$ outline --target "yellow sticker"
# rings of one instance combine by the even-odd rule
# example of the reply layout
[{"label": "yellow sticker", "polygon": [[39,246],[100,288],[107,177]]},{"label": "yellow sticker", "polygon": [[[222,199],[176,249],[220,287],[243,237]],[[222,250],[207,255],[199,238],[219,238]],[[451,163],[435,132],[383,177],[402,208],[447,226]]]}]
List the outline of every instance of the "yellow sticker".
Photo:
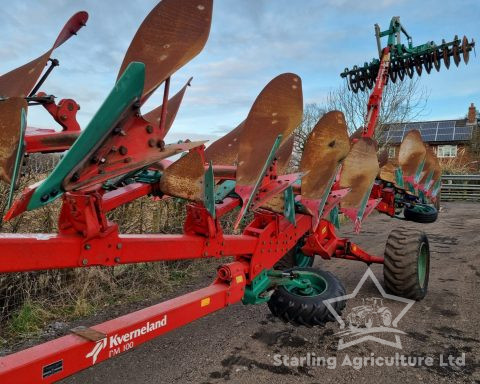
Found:
[{"label": "yellow sticker", "polygon": [[201,303],[201,307],[204,307],[209,305],[211,300],[210,301],[210,297],[209,297],[202,299],[200,305]]},{"label": "yellow sticker", "polygon": [[239,284],[243,282],[243,277],[242,275],[238,275],[237,277],[236,275],[236,283],[240,283]]},{"label": "yellow sticker", "polygon": [[324,235],[327,231],[327,227],[323,227],[322,230],[322,235]]}]

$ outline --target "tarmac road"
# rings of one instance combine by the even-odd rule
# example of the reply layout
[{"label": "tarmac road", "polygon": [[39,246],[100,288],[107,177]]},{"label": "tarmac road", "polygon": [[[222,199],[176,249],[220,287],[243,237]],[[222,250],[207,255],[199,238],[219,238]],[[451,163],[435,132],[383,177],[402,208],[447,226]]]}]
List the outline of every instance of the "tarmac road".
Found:
[{"label": "tarmac road", "polygon": [[[480,203],[444,203],[439,220],[432,224],[419,224],[391,219],[385,216],[375,215],[366,221],[361,236],[351,236],[351,226],[346,226],[344,231],[366,249],[381,255],[389,232],[394,228],[403,225],[421,228],[429,235],[431,254],[431,270],[428,296],[423,301],[415,303],[398,323],[398,329],[406,333],[399,335],[402,349],[368,341],[337,351],[340,329],[338,323],[330,323],[324,328],[295,328],[272,317],[266,305],[254,306],[235,305],[207,317],[143,345],[132,351],[91,368],[63,381],[65,383],[249,383],[305,383],[309,384],[330,382],[341,383],[480,383],[480,284]],[[317,266],[333,272],[341,279],[349,294],[355,289],[367,267],[361,263],[336,259],[328,261],[316,260]],[[420,356],[432,358],[431,366],[425,363],[415,366],[371,366],[368,360],[366,366],[352,366],[363,357],[394,357],[396,353],[405,357]],[[276,366],[274,356],[306,357],[307,353],[324,358],[327,363],[323,366]],[[343,318],[355,306],[361,305],[361,297],[381,296],[372,280],[367,279],[356,298],[348,300]],[[397,315],[406,305],[402,303],[387,300],[383,303]],[[371,270],[383,285],[382,265],[374,265]],[[386,340],[395,341],[395,335],[390,333],[375,334]],[[208,284],[211,278],[199,282],[199,286]],[[449,354],[455,365],[448,365]],[[465,363],[461,360],[464,353]]]}]

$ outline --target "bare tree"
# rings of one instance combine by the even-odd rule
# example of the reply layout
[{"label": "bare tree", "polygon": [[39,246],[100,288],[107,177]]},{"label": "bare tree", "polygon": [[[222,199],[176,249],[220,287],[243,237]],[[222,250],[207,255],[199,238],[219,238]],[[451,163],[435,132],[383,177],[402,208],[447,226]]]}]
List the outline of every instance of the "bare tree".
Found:
[{"label": "bare tree", "polygon": [[[429,93],[425,87],[421,87],[418,78],[408,79],[394,83],[389,81],[384,90],[378,122],[376,128],[376,137],[380,134],[388,124],[412,121],[420,118],[427,104]],[[327,98],[326,104],[327,110],[339,110],[344,112],[350,134],[364,126],[367,110],[367,104],[371,91],[368,89],[354,93],[348,89],[346,82],[336,90],[330,92]]]},{"label": "bare tree", "polygon": [[302,121],[300,125],[295,131],[294,147],[293,150],[291,164],[296,170],[300,163],[301,155],[303,152],[305,143],[308,136],[320,118],[326,113],[326,109],[322,107],[315,103],[310,103],[305,105]]}]

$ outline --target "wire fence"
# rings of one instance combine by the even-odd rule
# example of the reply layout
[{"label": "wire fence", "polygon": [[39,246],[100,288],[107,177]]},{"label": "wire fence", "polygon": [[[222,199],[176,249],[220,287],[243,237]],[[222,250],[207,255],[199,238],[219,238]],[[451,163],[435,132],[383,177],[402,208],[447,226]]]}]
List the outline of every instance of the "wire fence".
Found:
[{"label": "wire fence", "polygon": [[[107,306],[113,303],[140,300],[154,292],[161,292],[170,289],[180,277],[184,276],[192,267],[190,261],[177,261],[129,265],[114,267],[100,267],[0,274],[0,342],[22,335],[26,336],[40,330],[51,321],[66,320],[86,315],[99,306]],[[176,199],[154,200],[147,196],[122,206],[108,214],[108,218],[118,223],[121,233],[181,233],[186,213],[185,202]],[[51,233],[57,231],[57,224],[61,201],[57,201],[49,205],[31,212],[27,212],[8,222],[0,222],[0,233]],[[58,161],[59,156],[43,157],[37,162],[33,155],[22,169],[22,176],[19,182],[18,191],[45,177]],[[0,213],[2,217],[6,212],[8,186],[0,183]]]}]

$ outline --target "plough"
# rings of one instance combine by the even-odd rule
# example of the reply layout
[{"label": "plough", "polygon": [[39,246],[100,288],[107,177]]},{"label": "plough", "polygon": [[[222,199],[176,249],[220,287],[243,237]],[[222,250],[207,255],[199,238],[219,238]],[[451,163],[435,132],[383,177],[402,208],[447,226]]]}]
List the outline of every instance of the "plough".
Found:
[{"label": "plough", "polygon": [[[0,234],[0,273],[69,268],[82,268],[185,259],[234,257],[232,261],[219,265],[215,281],[208,287],[92,327],[77,327],[67,336],[0,358],[0,379],[2,383],[53,382],[132,349],[142,343],[234,303],[254,304],[267,303],[273,315],[293,324],[309,326],[322,325],[332,319],[323,301],[346,294],[342,284],[333,274],[311,267],[316,254],[325,259],[337,258],[384,264],[385,284],[390,292],[419,301],[427,293],[429,264],[428,240],[422,231],[398,229],[390,233],[384,257],[370,255],[351,240],[336,236],[335,227],[339,211],[352,219],[359,231],[361,222],[375,208],[393,216],[399,205],[420,199],[417,193],[433,197],[439,176],[438,162],[414,131],[405,137],[397,164],[389,163],[379,166],[373,132],[389,67],[387,46],[376,80],[378,87],[372,96],[366,128],[360,138],[350,139],[344,115],[338,111],[327,112],[316,124],[306,142],[297,173],[287,173],[296,127],[300,124],[303,112],[302,80],[294,73],[283,73],[271,80],[258,95],[244,121],[230,133],[207,147],[204,141],[166,144],[164,140],[179,108],[186,86],[169,100],[170,76],[201,52],[209,35],[213,0],[162,0],[150,13],[140,27],[127,52],[114,87],[88,125],[80,132],[74,118],[79,106],[71,99],[55,104],[52,98],[40,92],[37,80],[53,49],[86,23],[87,13],[81,12],[71,18],[50,51],[34,61],[0,78],[1,178],[10,183],[12,197],[24,151],[49,152],[70,148],[49,176],[19,194],[3,219],[10,220],[26,211],[35,210],[61,198],[58,234]],[[107,219],[106,214],[122,205],[147,195],[162,198],[176,197],[188,201],[182,234],[120,234],[117,224]],[[64,122],[62,133],[46,132],[38,147],[32,146],[34,133],[26,127],[27,106],[39,102],[57,119]],[[147,113],[142,114],[142,104],[163,84],[163,105]],[[236,213],[235,234],[225,234],[220,219],[230,212]],[[346,304],[340,301],[334,304],[339,314]],[[62,140],[68,135],[79,136],[72,143]],[[167,159],[181,153],[181,157],[173,161]],[[33,73],[26,82],[24,72]]]}]

